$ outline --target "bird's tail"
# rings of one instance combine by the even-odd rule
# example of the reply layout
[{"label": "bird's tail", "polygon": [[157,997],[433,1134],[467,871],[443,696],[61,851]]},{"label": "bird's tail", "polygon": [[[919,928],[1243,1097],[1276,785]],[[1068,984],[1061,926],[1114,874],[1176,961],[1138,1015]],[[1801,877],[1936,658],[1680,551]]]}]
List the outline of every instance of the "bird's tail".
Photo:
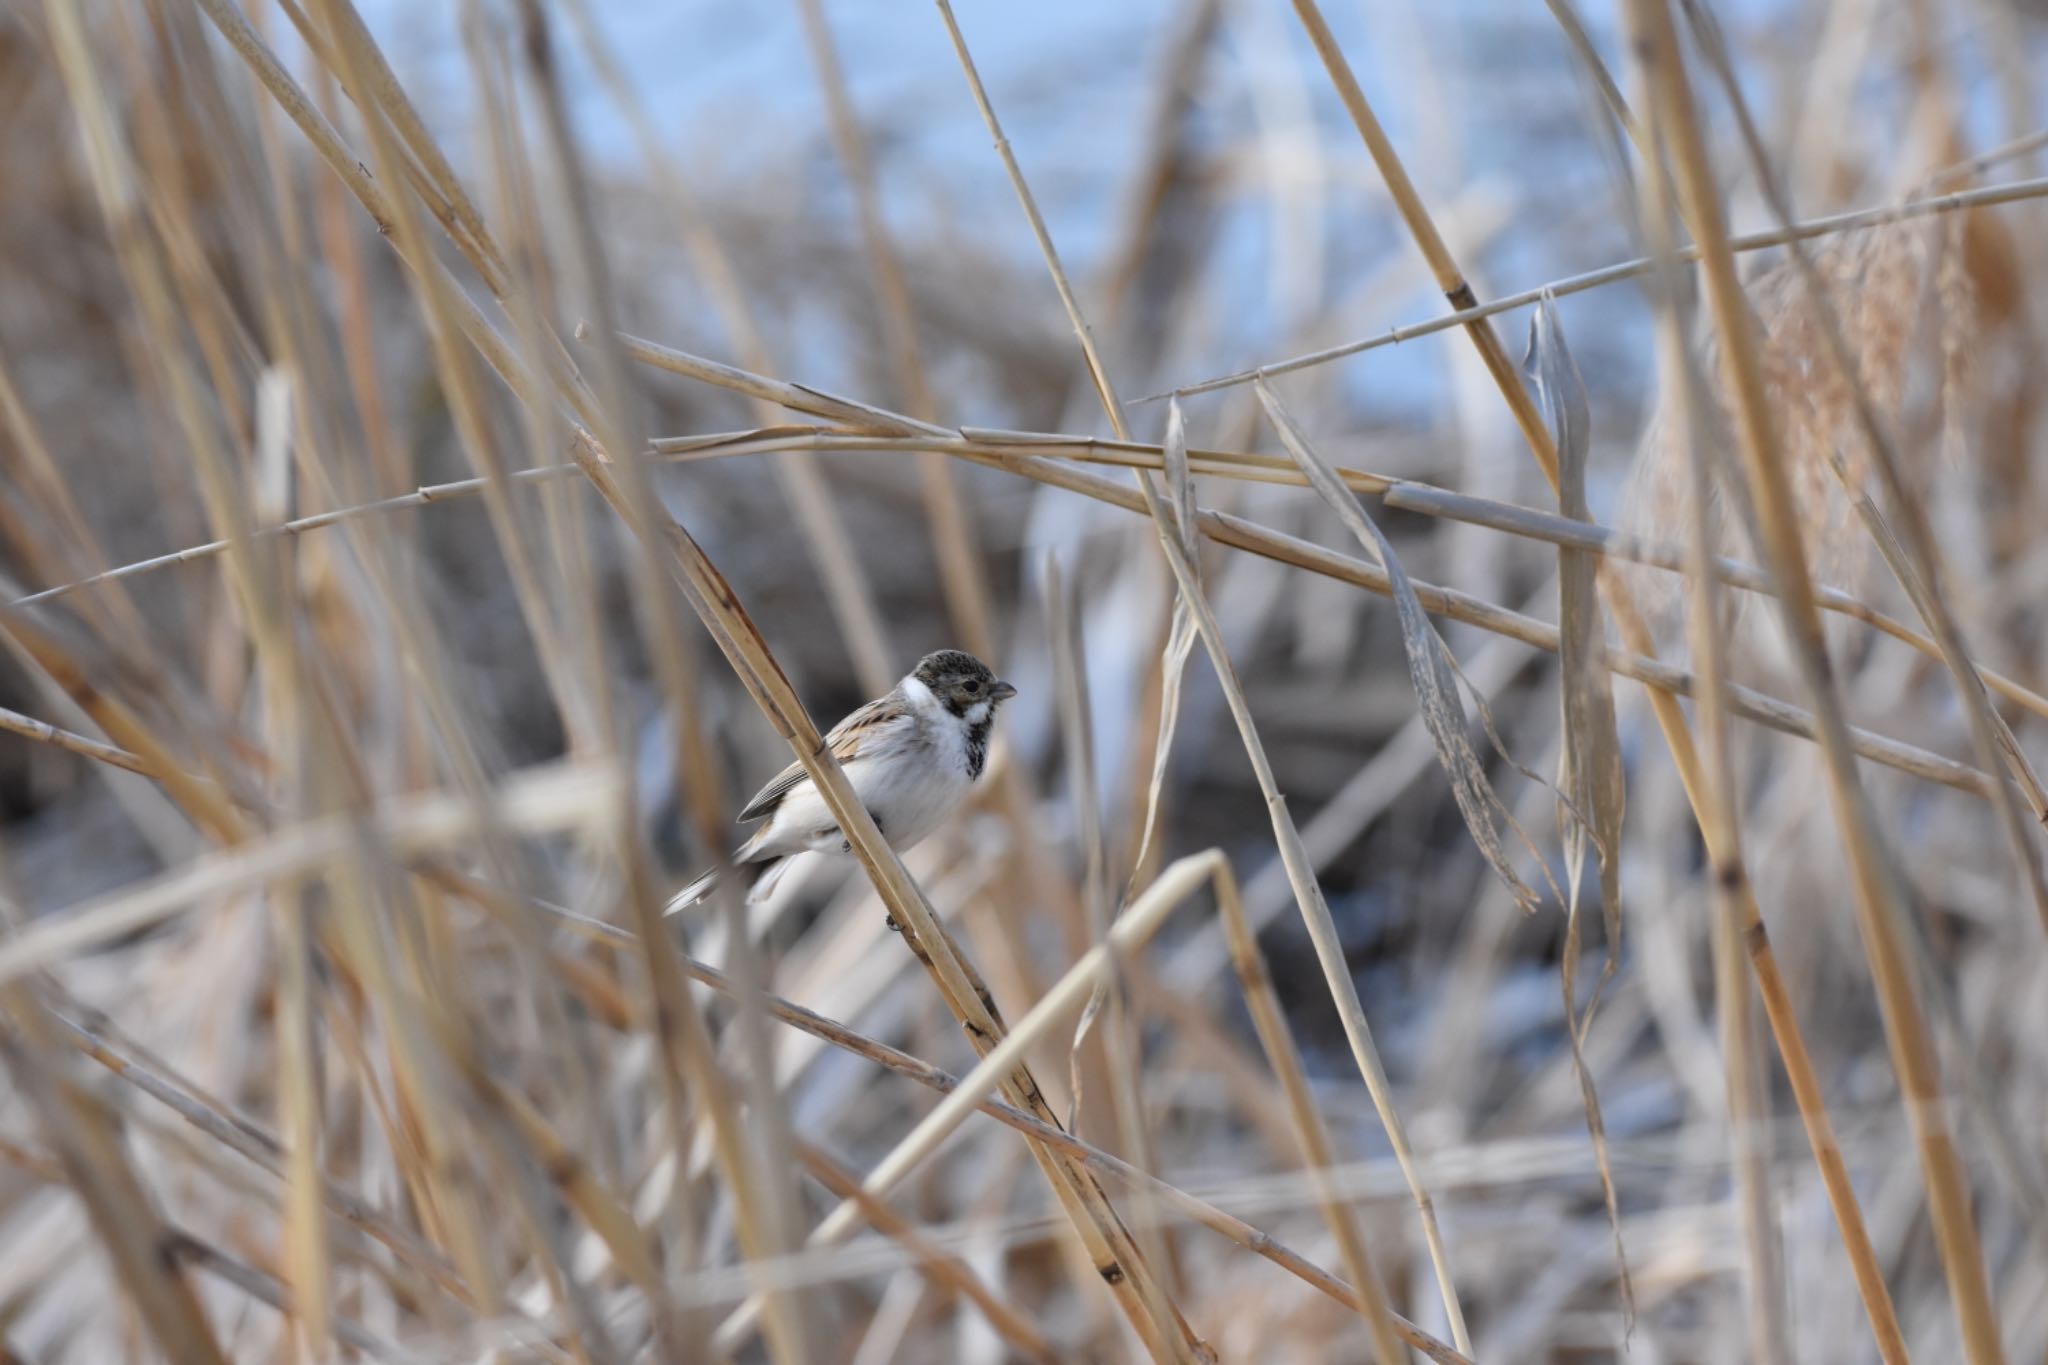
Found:
[{"label": "bird's tail", "polygon": [[718,882],[718,872],[714,870],[702,874],[669,899],[663,909],[664,917],[671,916],[700,903],[708,896]]},{"label": "bird's tail", "polygon": [[[703,902],[717,885],[719,874],[715,870],[702,874],[669,899],[663,910],[664,917],[673,915]],[[795,855],[777,858],[769,862],[750,888],[746,897],[747,903],[752,904],[767,900],[795,860]]]}]

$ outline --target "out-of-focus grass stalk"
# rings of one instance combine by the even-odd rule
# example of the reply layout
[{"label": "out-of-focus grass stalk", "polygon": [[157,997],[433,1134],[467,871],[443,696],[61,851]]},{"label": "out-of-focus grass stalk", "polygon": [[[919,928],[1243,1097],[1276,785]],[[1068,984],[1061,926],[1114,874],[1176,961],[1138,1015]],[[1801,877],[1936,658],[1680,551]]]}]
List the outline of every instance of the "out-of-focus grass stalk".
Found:
[{"label": "out-of-focus grass stalk", "polygon": [[1970,1204],[1969,1189],[1943,1099],[1938,1063],[1915,992],[1901,921],[1907,912],[1896,869],[1891,864],[1857,773],[1814,598],[1802,536],[1780,456],[1756,353],[1754,327],[1729,248],[1721,206],[1669,10],[1662,0],[1632,0],[1629,12],[1637,37],[1636,51],[1672,150],[1676,180],[1689,224],[1701,245],[1707,296],[1715,321],[1761,545],[1781,587],[1780,612],[1816,716],[1834,812],[1849,860],[1861,935],[1883,1010],[1887,1040],[1920,1157],[1934,1226],[1968,1360],[1974,1365],[1994,1365],[2004,1357]]},{"label": "out-of-focus grass stalk", "polygon": [[[1753,1029],[1742,942],[1753,922],[1759,931],[1742,844],[1737,796],[1739,781],[1730,746],[1727,688],[1729,663],[1720,586],[1713,572],[1713,475],[1706,413],[1712,400],[1688,349],[1689,320],[1675,260],[1675,226],[1668,208],[1672,192],[1656,129],[1655,101],[1649,101],[1653,128],[1638,138],[1644,154],[1639,217],[1662,268],[1653,272],[1660,409],[1673,415],[1674,428],[1682,433],[1691,470],[1692,514],[1688,546],[1688,637],[1697,678],[1696,710],[1702,755],[1698,817],[1709,859],[1714,977],[1727,1101],[1729,1142],[1747,1255],[1744,1271],[1750,1351],[1759,1365],[1777,1365],[1790,1357],[1782,1246],[1771,1194],[1768,1153],[1759,1139]],[[1905,1353],[1891,1302],[1853,1198],[1836,1212],[1845,1217],[1843,1235],[1881,1354],[1890,1365],[1901,1365]]]}]

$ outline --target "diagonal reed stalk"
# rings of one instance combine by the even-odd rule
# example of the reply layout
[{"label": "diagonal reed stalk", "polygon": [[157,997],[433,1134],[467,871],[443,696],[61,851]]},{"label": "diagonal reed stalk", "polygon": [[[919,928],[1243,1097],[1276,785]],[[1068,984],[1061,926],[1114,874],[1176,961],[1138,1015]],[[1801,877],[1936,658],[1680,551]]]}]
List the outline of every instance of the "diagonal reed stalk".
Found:
[{"label": "diagonal reed stalk", "polygon": [[[1297,903],[1356,1062],[1392,1146],[1400,1155],[1454,1339],[1461,1351],[1470,1351],[1469,1336],[1430,1197],[1407,1157],[1408,1143],[1333,920],[1275,778],[1219,627],[1179,539],[1179,533],[1148,470],[1135,473],[1137,489],[1174,577],[1181,601],[1188,606],[1257,778]],[[1005,136],[948,1],[935,0],[957,58],[1076,335],[1092,383],[1118,441],[1130,440],[1125,414],[1033,196]]]}]

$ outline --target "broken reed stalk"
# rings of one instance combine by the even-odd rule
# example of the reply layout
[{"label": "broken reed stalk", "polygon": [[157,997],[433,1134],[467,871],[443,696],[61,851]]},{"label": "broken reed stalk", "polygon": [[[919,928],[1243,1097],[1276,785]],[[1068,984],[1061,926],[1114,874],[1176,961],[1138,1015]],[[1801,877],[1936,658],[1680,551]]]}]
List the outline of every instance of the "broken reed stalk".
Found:
[{"label": "broken reed stalk", "polygon": [[[1060,723],[1070,803],[1076,812],[1082,856],[1082,897],[1091,946],[1108,944],[1113,907],[1106,858],[1084,642],[1078,581],[1068,582],[1053,551],[1046,552],[1040,577],[1055,677],[1055,710]],[[1112,948],[1111,969],[1091,995],[1067,1043],[1070,1083],[1069,1128],[1082,1132],[1090,1062],[1105,1076],[1110,1124],[1125,1157],[1147,1172],[1159,1168],[1156,1147],[1146,1127],[1141,1082],[1144,1042],[1142,1023],[1133,1015],[1127,981],[1119,960],[1123,955]],[[1135,1232],[1143,1251],[1177,1296],[1180,1291],[1174,1258],[1150,1203],[1142,1195],[1133,1207]]]},{"label": "broken reed stalk", "polygon": [[1904,890],[1887,854],[1855,766],[1810,580],[1803,539],[1780,454],[1756,353],[1754,326],[1729,247],[1722,208],[1669,9],[1663,0],[1631,0],[1629,11],[1635,47],[1673,158],[1680,198],[1702,254],[1708,297],[1720,342],[1745,472],[1766,559],[1781,586],[1779,610],[1819,724],[1830,797],[1850,865],[1859,930],[1882,1006],[1886,1035],[1926,1182],[1930,1213],[1968,1360],[1974,1365],[1996,1365],[2004,1355],[1969,1199],[1969,1187],[1943,1100],[1939,1068],[1906,959]]},{"label": "broken reed stalk", "polygon": [[[1406,1155],[1407,1141],[1335,925],[1276,780],[1225,641],[1169,513],[1148,470],[1138,470],[1133,480],[1176,584],[1179,599],[1190,612],[1257,779],[1298,906],[1357,1065],[1391,1145],[1400,1154],[1438,1287],[1458,1347],[1469,1352],[1469,1337],[1431,1199]],[[948,0],[935,0],[964,76],[1072,326],[1096,393],[1118,441],[1130,440],[1125,413],[1027,181],[1004,133]]]}]

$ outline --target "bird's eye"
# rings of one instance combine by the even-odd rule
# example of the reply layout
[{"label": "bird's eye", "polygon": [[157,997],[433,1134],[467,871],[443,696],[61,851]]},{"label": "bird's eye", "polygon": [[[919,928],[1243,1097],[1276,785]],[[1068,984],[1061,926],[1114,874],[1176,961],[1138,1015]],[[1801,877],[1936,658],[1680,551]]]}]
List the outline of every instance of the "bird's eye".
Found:
[{"label": "bird's eye", "polygon": [[971,695],[979,693],[983,687],[979,680],[970,679],[963,684],[964,690]]}]

